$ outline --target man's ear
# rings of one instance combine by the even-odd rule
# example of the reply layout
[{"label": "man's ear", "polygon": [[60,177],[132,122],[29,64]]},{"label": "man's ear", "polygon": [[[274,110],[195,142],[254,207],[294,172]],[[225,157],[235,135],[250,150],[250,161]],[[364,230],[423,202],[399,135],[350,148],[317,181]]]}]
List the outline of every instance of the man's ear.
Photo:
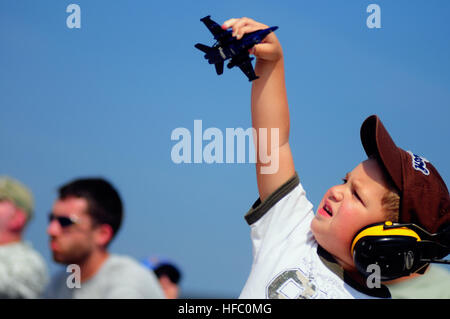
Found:
[{"label": "man's ear", "polygon": [[95,240],[98,245],[104,247],[106,247],[113,237],[114,233],[112,227],[108,224],[102,224],[96,227],[96,229]]},{"label": "man's ear", "polygon": [[12,217],[9,221],[8,224],[8,228],[10,231],[17,232],[21,232],[24,228],[27,222],[27,216],[25,212],[20,209],[16,209],[13,216]]}]

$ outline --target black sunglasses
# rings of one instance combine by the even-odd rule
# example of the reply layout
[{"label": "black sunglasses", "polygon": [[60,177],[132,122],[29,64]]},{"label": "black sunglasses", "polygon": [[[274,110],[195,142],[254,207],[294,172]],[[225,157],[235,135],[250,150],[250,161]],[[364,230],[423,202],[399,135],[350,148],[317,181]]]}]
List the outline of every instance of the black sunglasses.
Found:
[{"label": "black sunglasses", "polygon": [[56,216],[52,213],[49,213],[49,222],[50,224],[53,220],[57,220],[61,227],[64,228],[65,228],[74,224],[77,224],[79,221],[76,217],[70,216],[69,217],[65,216]]}]

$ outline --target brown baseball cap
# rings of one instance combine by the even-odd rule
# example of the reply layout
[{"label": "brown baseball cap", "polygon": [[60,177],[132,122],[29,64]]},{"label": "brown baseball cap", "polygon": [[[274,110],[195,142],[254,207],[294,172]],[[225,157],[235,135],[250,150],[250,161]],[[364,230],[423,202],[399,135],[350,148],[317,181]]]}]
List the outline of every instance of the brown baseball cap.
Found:
[{"label": "brown baseball cap", "polygon": [[380,120],[375,114],[367,118],[362,124],[360,133],[363,146],[367,155],[370,156],[374,155],[379,158],[386,171],[400,192],[400,203],[399,222],[404,223],[413,223],[432,233],[436,232],[443,226],[450,223],[450,199],[448,190],[445,183],[434,166],[426,159],[410,151],[406,151],[396,146],[396,145]]}]

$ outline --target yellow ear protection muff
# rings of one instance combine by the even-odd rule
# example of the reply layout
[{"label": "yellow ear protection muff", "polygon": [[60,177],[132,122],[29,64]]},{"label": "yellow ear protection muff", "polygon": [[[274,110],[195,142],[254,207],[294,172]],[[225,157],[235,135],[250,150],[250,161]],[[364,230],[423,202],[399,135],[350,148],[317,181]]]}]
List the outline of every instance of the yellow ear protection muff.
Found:
[{"label": "yellow ear protection muff", "polygon": [[441,259],[450,253],[450,226],[436,234],[431,234],[414,224],[401,224],[389,222],[384,222],[370,225],[365,227],[358,232],[352,241],[351,250],[354,262],[358,271],[366,277],[372,274],[371,268],[367,269],[371,265],[378,265],[380,270],[381,281],[390,280],[409,275],[416,272],[420,273],[426,270],[426,266],[430,263],[443,263],[450,264],[450,261]]}]

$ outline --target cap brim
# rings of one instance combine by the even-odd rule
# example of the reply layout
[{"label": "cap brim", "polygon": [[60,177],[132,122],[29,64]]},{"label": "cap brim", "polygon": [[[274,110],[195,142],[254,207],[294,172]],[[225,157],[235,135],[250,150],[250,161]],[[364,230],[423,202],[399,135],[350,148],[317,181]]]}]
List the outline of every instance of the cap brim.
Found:
[{"label": "cap brim", "polygon": [[360,133],[361,141],[367,156],[375,156],[380,159],[385,169],[398,189],[401,191],[403,190],[402,175],[402,166],[401,151],[396,145],[380,120],[375,114],[367,118],[362,124]]}]

